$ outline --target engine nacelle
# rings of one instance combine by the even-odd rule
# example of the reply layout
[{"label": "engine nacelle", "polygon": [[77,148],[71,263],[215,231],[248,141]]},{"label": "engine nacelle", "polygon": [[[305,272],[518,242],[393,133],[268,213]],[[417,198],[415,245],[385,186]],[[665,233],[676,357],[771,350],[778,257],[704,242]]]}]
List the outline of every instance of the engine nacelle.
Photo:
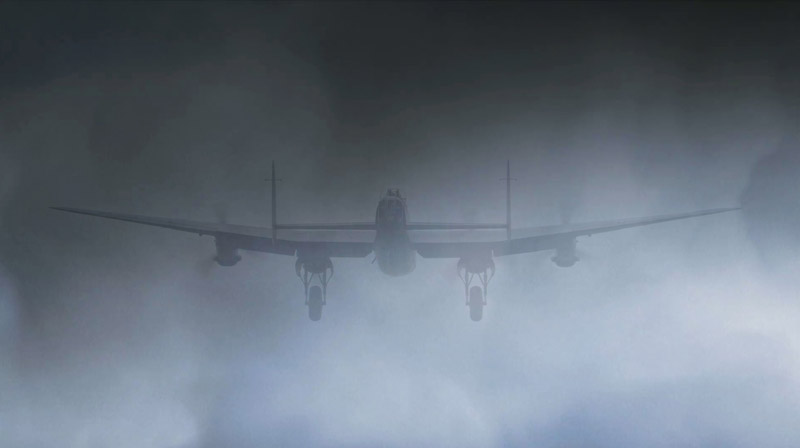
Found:
[{"label": "engine nacelle", "polygon": [[572,267],[579,259],[576,255],[576,239],[571,239],[561,243],[556,249],[556,255],[550,259],[559,267]]},{"label": "engine nacelle", "polygon": [[241,257],[238,253],[238,248],[234,245],[222,238],[215,238],[216,246],[216,253],[214,260],[221,266],[230,267],[238,263],[241,259]]}]

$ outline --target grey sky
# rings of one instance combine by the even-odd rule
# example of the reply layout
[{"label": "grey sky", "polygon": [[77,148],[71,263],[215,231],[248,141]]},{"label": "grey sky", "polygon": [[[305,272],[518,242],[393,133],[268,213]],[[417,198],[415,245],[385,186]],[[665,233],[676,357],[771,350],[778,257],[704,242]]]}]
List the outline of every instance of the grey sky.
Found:
[{"label": "grey sky", "polygon": [[[0,445],[12,447],[420,446],[695,446],[792,447],[800,444],[799,323],[800,219],[797,138],[797,8],[781,6],[558,4],[189,4],[0,4],[0,317]],[[67,205],[210,221],[223,206],[230,223],[269,225],[266,177],[273,158],[280,174],[280,214],[288,221],[356,221],[372,219],[378,195],[390,185],[405,192],[413,219],[486,221],[502,219],[504,160],[513,162],[514,222],[520,226],[558,223],[560,202],[571,203],[574,222],[744,204],[742,212],[579,239],[581,261],[569,270],[554,267],[546,253],[498,259],[485,318],[479,324],[469,321],[454,261],[418,259],[416,271],[405,277],[387,278],[368,260],[338,260],[322,322],[308,322],[292,258],[247,253],[234,269],[211,265],[212,239],[57,213],[49,205]]]}]

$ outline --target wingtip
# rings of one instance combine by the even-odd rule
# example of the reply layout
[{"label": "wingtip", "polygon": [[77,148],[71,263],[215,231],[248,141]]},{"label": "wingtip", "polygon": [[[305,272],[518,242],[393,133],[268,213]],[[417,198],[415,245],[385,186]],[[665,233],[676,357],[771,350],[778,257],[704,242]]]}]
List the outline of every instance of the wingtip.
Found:
[{"label": "wingtip", "polygon": [[55,206],[54,206],[47,207],[52,210],[81,214],[92,214],[97,213],[92,210],[89,210],[71,207]]},{"label": "wingtip", "polygon": [[727,207],[723,208],[711,209],[706,211],[707,214],[714,214],[731,212],[738,211],[742,209],[739,205],[738,207]]},{"label": "wingtip", "polygon": [[49,209],[57,211],[68,212],[66,213],[86,214],[90,214],[89,211],[77,208],[70,207],[56,206],[50,206]]}]

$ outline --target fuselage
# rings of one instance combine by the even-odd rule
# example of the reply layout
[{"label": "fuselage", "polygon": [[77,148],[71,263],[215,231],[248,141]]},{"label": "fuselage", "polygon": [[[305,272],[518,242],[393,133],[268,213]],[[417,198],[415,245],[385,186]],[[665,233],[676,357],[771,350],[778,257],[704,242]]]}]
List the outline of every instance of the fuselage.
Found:
[{"label": "fuselage", "polygon": [[376,212],[376,237],[374,245],[374,250],[379,268],[384,273],[391,276],[399,276],[408,274],[414,270],[416,255],[411,244],[407,228],[408,213],[405,200],[397,189],[389,189],[385,195],[379,201]]}]

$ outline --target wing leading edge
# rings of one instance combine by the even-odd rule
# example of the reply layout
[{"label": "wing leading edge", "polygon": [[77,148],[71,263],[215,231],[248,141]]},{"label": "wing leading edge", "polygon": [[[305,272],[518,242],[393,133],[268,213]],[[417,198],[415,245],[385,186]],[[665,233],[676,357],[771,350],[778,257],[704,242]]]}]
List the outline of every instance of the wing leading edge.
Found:
[{"label": "wing leading edge", "polygon": [[[588,235],[739,210],[735,207],[704,210],[694,212],[607,221],[516,229],[509,232],[508,238],[483,241],[413,242],[414,249],[424,258],[457,258],[474,253],[490,253],[495,256],[513,255],[555,249],[566,240]],[[269,228],[146,216],[64,207],[50,207],[56,210],[171,229],[186,232],[213,236],[241,249],[286,255],[294,255],[299,251],[323,251],[331,257],[365,257],[373,251],[372,241],[337,241],[326,239],[312,239],[308,233],[292,238],[273,238],[273,230]],[[302,230],[353,230],[357,231],[374,230],[374,224],[366,223],[340,224],[282,225],[277,228],[282,232]],[[500,229],[502,225],[429,223],[409,225],[409,230],[483,230]]]},{"label": "wing leading edge", "polygon": [[188,220],[156,217],[100,211],[66,207],[50,207],[56,210],[92,216],[165,228],[201,235],[209,235],[224,241],[240,249],[286,255],[294,255],[299,251],[309,250],[314,251],[322,251],[332,257],[365,257],[371,253],[373,249],[371,241],[342,241],[320,240],[306,238],[272,238],[272,229],[259,227],[236,225],[224,223],[212,223]]},{"label": "wing leading edge", "polygon": [[457,258],[473,253],[489,252],[495,256],[501,256],[528,253],[539,251],[555,249],[566,240],[578,237],[642,226],[709,215],[729,212],[739,210],[740,207],[713,209],[684,213],[585,223],[537,227],[533,228],[512,230],[509,234],[509,238],[503,240],[472,242],[419,242],[414,244],[416,250],[423,258]]}]

